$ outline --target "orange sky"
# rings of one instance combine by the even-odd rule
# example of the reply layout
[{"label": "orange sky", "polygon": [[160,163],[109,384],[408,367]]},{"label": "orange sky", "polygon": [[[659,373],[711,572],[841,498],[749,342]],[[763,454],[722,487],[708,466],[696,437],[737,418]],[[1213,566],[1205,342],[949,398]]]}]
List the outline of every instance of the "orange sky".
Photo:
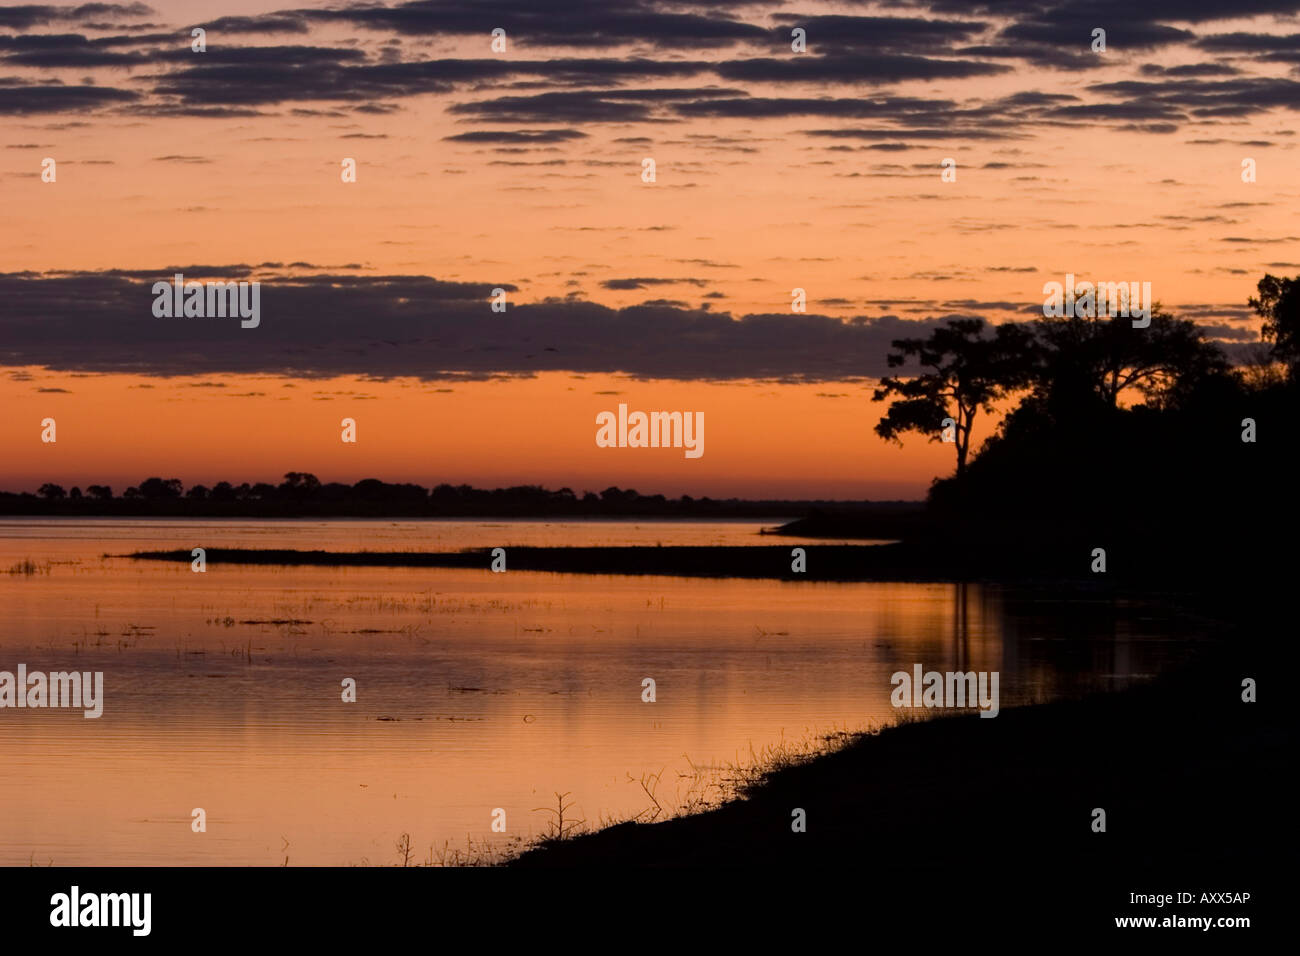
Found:
[{"label": "orange sky", "polygon": [[[594,46],[582,40],[535,42],[526,26],[423,32],[310,21],[301,33],[210,28],[208,54],[188,52],[189,27],[225,17],[289,9],[271,2],[154,3],[152,14],[49,21],[0,34],[138,38],[106,49],[141,52],[138,63],[67,67],[0,61],[13,81],[0,156],[6,227],[0,235],[0,272],[151,270],[168,280],[171,265],[295,263],[294,274],[412,275],[518,286],[512,304],[568,296],[621,308],[652,299],[734,315],[790,312],[791,288],[807,289],[809,312],[839,319],[980,314],[996,322],[1041,305],[1043,282],[1078,276],[1148,281],[1164,306],[1218,328],[1254,329],[1244,304],[1262,273],[1300,272],[1294,216],[1294,114],[1300,95],[1266,98],[1248,83],[1290,84],[1290,63],[1198,42],[1207,35],[1295,33],[1289,18],[1160,19],[1186,38],[1141,45],[1136,25],[1112,22],[1111,46],[1073,70],[1014,58],[1009,21],[988,13],[925,11],[918,5],[808,4],[800,14],[876,17],[856,48],[847,28],[809,27],[809,57],[839,54],[969,61],[992,70],[971,77],[771,79],[704,73],[608,81],[521,73],[429,92],[337,85],[325,94],[309,66],[271,94],[256,93],[276,66],[227,65],[222,57],[272,45],[359,52],[368,67],[450,60],[775,61],[796,56],[775,39],[703,44],[652,37]],[[951,466],[951,449],[912,438],[902,450],[871,434],[882,408],[869,401],[870,381],[632,380],[615,367],[579,377],[562,371],[470,382],[374,380],[362,361],[343,377],[323,380],[276,372],[168,378],[119,372],[86,376],[66,357],[47,369],[39,351],[16,353],[0,372],[0,490],[33,490],[40,482],[133,484],[154,473],[193,482],[273,480],[288,470],[311,470],[323,479],[568,485],[578,490],[630,485],[646,493],[808,497],[916,497]],[[704,411],[706,455],[687,461],[679,452],[596,448],[594,415],[625,400],[632,408]],[[650,111],[576,117],[528,102],[525,117],[483,111],[492,100],[591,90],[645,91]],[[674,109],[682,90],[721,100],[881,102],[877,117],[818,115],[818,104],[761,115],[696,115]],[[24,100],[24,85],[111,87],[140,99],[58,111]],[[975,23],[962,38],[917,45],[907,18]],[[229,93],[214,79],[168,89],[160,81],[196,64],[235,72]],[[731,14],[740,22],[788,31],[790,8],[759,4]],[[638,9],[717,15],[704,5],[625,1]],[[356,447],[337,440],[345,414],[361,423]],[[41,418],[57,417],[58,446],[39,443]],[[488,29],[508,29],[508,53],[490,52]],[[357,159],[358,182],[340,182],[340,160]],[[40,160],[57,159],[57,182],[41,182]],[[1258,182],[1241,182],[1242,158],[1257,160]],[[656,159],[657,182],[641,182],[642,158]],[[957,160],[957,182],[940,181],[943,158]],[[1214,94],[1222,108],[1198,112],[1194,96]],[[448,139],[472,132],[502,134],[488,143]]]},{"label": "orange sky", "polygon": [[[5,472],[12,487],[32,489],[51,479],[69,486],[109,482],[118,491],[150,475],[181,478],[187,485],[221,480],[278,481],[285,470],[311,471],[323,479],[354,482],[366,477],[412,481],[428,486],[446,481],[486,487],[527,483],[599,491],[611,485],[652,493],[758,497],[804,494],[833,497],[909,497],[933,475],[950,467],[951,447],[914,441],[903,448],[883,445],[871,432],[868,397],[861,386],[702,384],[546,373],[536,378],[452,385],[402,380],[381,383],[346,379],[288,382],[271,377],[226,376],[163,380],[123,376],[64,377],[37,373],[37,387],[67,387],[71,394],[37,392],[12,382],[0,384],[0,399],[11,413],[0,421],[0,444],[17,454],[6,456]],[[601,449],[595,443],[597,412],[616,409],[621,401],[632,409],[682,409],[705,412],[704,456],[688,460],[681,449]],[[347,416],[357,420],[357,444],[342,443],[340,421]],[[40,421],[49,416],[57,422],[57,442],[42,444]]]}]

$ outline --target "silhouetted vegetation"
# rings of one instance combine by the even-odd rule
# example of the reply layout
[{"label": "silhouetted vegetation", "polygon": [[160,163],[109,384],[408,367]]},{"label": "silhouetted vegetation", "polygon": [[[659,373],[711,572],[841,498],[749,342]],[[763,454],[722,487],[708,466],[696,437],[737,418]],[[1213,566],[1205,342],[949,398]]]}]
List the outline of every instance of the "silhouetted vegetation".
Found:
[{"label": "silhouetted vegetation", "polygon": [[[942,565],[935,562],[929,552],[902,545],[817,545],[815,558],[805,572],[794,572],[791,567],[791,547],[787,544],[775,546],[600,546],[548,547],[512,546],[508,548],[509,570],[589,574],[617,574],[831,581],[970,579],[978,570],[954,560]],[[339,551],[279,549],[206,548],[205,558],[209,567],[228,564],[345,567],[438,567],[488,570],[492,563],[491,548],[477,548],[449,552]],[[137,551],[124,556],[139,560],[154,560],[188,564],[193,560],[190,548],[162,551]],[[1024,573],[1066,574],[1068,569],[1048,567],[1033,560],[1024,567]]]},{"label": "silhouetted vegetation", "polygon": [[[1300,283],[1265,275],[1251,303],[1263,319],[1263,343],[1252,361],[1234,366],[1196,324],[1155,310],[1148,328],[1134,328],[1130,317],[1044,318],[1021,329],[1028,337],[1019,356],[1004,353],[977,328],[953,322],[924,339],[895,341],[900,365],[907,356],[922,357],[917,386],[890,386],[885,390],[900,396],[876,430],[891,438],[906,426],[942,440],[938,420],[949,416],[967,424],[974,408],[999,395],[1016,399],[993,436],[961,467],[966,450],[959,444],[957,473],[934,482],[927,501],[931,532],[946,539],[976,542],[988,552],[1011,552],[1046,537],[1063,549],[1112,548],[1120,561],[1135,561],[1139,547],[1145,558],[1230,540],[1242,544],[1295,522],[1294,510],[1283,507],[1296,476],[1289,426],[1300,406]],[[962,386],[962,368],[990,368],[967,385]],[[924,392],[925,409],[916,411],[915,391]],[[1254,503],[1270,502],[1265,521]]]},{"label": "silhouetted vegetation", "polygon": [[89,485],[85,497],[76,489],[70,498],[59,484],[45,483],[35,495],[0,492],[0,513],[16,515],[255,517],[713,517],[778,517],[802,514],[822,508],[851,509],[892,521],[920,510],[916,502],[844,502],[722,499],[642,495],[634,490],[610,487],[598,493],[577,493],[568,488],[553,490],[531,485],[489,490],[463,485],[440,484],[430,490],[413,483],[389,483],[371,477],[352,484],[320,482],[314,474],[289,471],[280,484],[219,481],[211,487],[199,484],[186,489],[180,479],[151,477],[115,496],[109,486]]},{"label": "silhouetted vegetation", "polygon": [[[986,881],[1000,893],[1016,885],[1019,900],[1034,889],[1042,867],[1026,867],[1025,860],[1041,861],[1050,845],[1053,879],[1043,882],[1042,896],[1058,909],[1065,895],[1087,916],[1121,898],[1116,875],[1168,870],[1170,878],[1212,880],[1224,872],[1268,873],[1265,867],[1286,865],[1288,849],[1275,830],[1283,809],[1282,795],[1244,787],[1233,777],[1242,764],[1278,775],[1291,760],[1283,706],[1242,705],[1234,681],[1223,674],[1252,673],[1255,663],[1222,656],[1148,685],[1122,692],[1004,710],[995,721],[970,715],[929,718],[838,741],[820,758],[775,767],[746,788],[745,797],[713,809],[656,823],[627,822],[568,840],[533,845],[509,864],[518,867],[754,867],[765,873],[778,866],[805,873],[842,866],[847,854],[868,851],[890,861],[891,878],[927,883],[952,875],[962,896]],[[1102,840],[1087,824],[1091,807],[1101,806],[1141,839]],[[978,880],[969,879],[972,833],[995,834],[998,850],[981,860]],[[789,824],[793,806],[806,810],[808,831],[792,837]],[[960,800],[954,797],[954,780],[962,782]]]},{"label": "silhouetted vegetation", "polygon": [[984,337],[985,323],[979,319],[953,319],[926,338],[895,340],[886,361],[890,368],[899,368],[913,358],[925,371],[909,378],[884,377],[872,398],[877,401],[898,395],[874,430],[883,438],[901,442],[901,435],[912,431],[937,435],[947,433],[956,450],[956,474],[964,475],[974,419],[980,410],[992,413],[996,402],[1029,382],[1038,349],[1032,333],[1017,324],[998,325],[991,338]]}]

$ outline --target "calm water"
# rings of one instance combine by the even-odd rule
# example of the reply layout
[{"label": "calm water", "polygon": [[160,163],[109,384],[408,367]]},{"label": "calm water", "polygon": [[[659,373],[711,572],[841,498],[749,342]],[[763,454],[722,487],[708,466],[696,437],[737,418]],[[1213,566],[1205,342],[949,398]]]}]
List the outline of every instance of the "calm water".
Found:
[{"label": "calm water", "polygon": [[[105,705],[99,720],[69,710],[0,708],[0,864],[121,865],[152,864],[392,864],[399,835],[410,833],[416,862],[434,848],[533,837],[545,831],[555,791],[570,792],[574,816],[594,823],[647,809],[640,778],[663,771],[657,795],[667,807],[687,800],[725,765],[785,740],[892,720],[889,674],[921,662],[929,670],[1000,670],[1002,705],[1146,678],[1196,646],[1199,630],[1156,604],[1126,605],[1080,595],[1017,594],[973,584],[830,584],[394,568],[212,567],[197,575],[186,565],[104,557],[144,548],[237,547],[414,550],[549,544],[771,544],[756,532],[765,522],[576,522],[0,520],[0,669],[104,671]],[[191,809],[207,812],[207,833],[191,832]],[[357,703],[340,700],[344,678],[357,681]],[[645,676],[657,681],[657,702],[640,700]],[[490,831],[495,808],[505,809],[507,833]],[[30,559],[37,573],[4,572]]]}]

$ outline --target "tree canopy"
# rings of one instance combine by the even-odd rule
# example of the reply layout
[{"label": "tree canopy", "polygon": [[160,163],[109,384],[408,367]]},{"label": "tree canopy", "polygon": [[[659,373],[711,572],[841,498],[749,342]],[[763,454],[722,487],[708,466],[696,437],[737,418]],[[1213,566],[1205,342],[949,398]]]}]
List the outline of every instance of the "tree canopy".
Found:
[{"label": "tree canopy", "polygon": [[934,330],[928,338],[899,339],[892,342],[893,351],[886,357],[889,368],[899,368],[914,362],[922,371],[910,377],[883,377],[873,396],[876,401],[896,397],[874,429],[883,438],[901,443],[902,435],[909,432],[929,433],[931,441],[950,440],[955,446],[957,475],[965,472],[973,423],[978,411],[993,412],[994,403],[1030,382],[1036,350],[1031,332],[1014,323],[996,326],[991,337],[985,335],[986,325],[982,319],[952,319]]}]

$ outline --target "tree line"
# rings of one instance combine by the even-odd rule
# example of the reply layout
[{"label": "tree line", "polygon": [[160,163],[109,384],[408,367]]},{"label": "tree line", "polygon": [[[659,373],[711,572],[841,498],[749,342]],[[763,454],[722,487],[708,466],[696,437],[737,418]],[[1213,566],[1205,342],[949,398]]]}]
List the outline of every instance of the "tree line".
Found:
[{"label": "tree line", "polygon": [[[443,483],[429,489],[415,483],[392,483],[369,477],[353,484],[322,481],[308,472],[287,472],[280,484],[220,481],[211,486],[196,484],[187,488],[179,478],[150,477],[116,495],[109,484],[67,489],[55,483],[42,484],[36,494],[0,493],[0,512],[12,514],[72,514],[208,516],[397,516],[420,517],[459,516],[538,516],[788,517],[836,504],[827,501],[714,499],[709,497],[647,495],[613,486],[602,491],[578,493],[567,487],[554,490],[534,485],[489,489]],[[915,510],[910,503],[862,503],[861,508],[886,513]]]},{"label": "tree line", "polygon": [[[981,319],[951,319],[924,338],[894,340],[887,364],[901,373],[883,378],[873,397],[891,403],[875,427],[877,435],[899,443],[909,432],[954,445],[955,471],[934,481],[927,499],[932,512],[955,521],[1051,520],[1086,527],[1167,528],[1173,525],[1204,528],[1211,513],[1229,522],[1260,501],[1287,495],[1295,477],[1291,431],[1300,403],[1300,279],[1263,276],[1249,302],[1261,319],[1261,341],[1247,362],[1234,364],[1197,324],[1154,308],[1149,327],[1135,329],[1129,317],[1055,317],[988,327]],[[994,432],[978,449],[972,448],[972,428],[978,416],[1004,413]]]}]

